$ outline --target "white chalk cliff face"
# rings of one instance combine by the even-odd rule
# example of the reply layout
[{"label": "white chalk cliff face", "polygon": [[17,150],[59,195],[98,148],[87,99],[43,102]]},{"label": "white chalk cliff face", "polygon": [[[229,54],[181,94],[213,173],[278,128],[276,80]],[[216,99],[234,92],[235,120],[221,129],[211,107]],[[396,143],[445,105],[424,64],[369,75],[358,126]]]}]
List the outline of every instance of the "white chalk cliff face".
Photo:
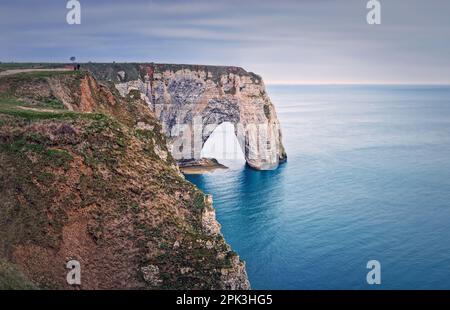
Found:
[{"label": "white chalk cliff face", "polygon": [[121,95],[125,96],[133,89],[139,90],[143,99],[147,101],[162,124],[165,133],[171,143],[171,152],[176,159],[199,159],[202,147],[217,126],[225,122],[229,122],[235,125],[235,132],[249,166],[259,170],[268,170],[277,168],[280,163],[286,161],[286,155],[282,142],[281,128],[273,105],[268,96],[262,79],[258,76],[236,67],[228,67],[158,64],[114,65],[114,69],[100,70],[96,68],[90,68],[98,78],[110,80],[114,82]]}]

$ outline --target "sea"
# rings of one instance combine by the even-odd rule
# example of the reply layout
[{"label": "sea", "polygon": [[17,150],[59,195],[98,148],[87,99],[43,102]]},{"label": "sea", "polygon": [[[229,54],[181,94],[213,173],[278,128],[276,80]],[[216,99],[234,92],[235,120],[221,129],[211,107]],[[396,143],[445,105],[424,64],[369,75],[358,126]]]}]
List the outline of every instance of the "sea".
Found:
[{"label": "sea", "polygon": [[[252,289],[450,289],[450,86],[386,85],[321,85],[309,86],[287,85],[268,85],[268,92],[276,108],[283,132],[283,140],[289,160],[274,171],[256,171],[246,166],[242,158],[219,159],[230,168],[201,175],[188,175],[187,179],[212,196],[224,237],[245,263]],[[368,284],[367,277],[374,267],[367,263],[374,260],[379,261],[379,284]],[[214,134],[204,147],[210,151],[209,157],[214,157]],[[223,132],[233,137],[232,124],[227,133],[222,127]]]}]

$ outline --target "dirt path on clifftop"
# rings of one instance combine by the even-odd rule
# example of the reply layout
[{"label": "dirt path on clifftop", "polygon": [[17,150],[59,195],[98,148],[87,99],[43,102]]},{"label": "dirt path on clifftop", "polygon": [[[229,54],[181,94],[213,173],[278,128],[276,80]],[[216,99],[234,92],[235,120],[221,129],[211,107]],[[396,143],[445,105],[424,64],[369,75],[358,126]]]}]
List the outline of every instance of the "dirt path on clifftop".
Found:
[{"label": "dirt path on clifftop", "polygon": [[48,112],[55,113],[62,112],[57,110],[52,109],[36,108],[30,107],[18,106],[20,107],[16,107],[22,110],[34,111],[41,112]]},{"label": "dirt path on clifftop", "polygon": [[3,76],[16,75],[14,74],[33,72],[48,72],[57,71],[55,72],[62,71],[73,71],[73,69],[67,68],[57,68],[53,69],[18,69],[8,70],[0,72],[0,77]]}]

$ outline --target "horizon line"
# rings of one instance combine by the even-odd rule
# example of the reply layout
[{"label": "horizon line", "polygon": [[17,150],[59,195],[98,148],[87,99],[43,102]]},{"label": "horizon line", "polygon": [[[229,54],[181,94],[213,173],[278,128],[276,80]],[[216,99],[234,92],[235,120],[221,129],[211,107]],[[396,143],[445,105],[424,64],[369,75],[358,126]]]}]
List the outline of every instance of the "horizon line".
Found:
[{"label": "horizon line", "polygon": [[[323,82],[268,82],[264,81],[264,77],[261,76],[266,86],[450,86],[450,81],[444,82],[329,82],[331,81]],[[0,60],[0,64],[59,64],[71,64],[70,61],[12,61],[6,61]],[[125,62],[121,61],[117,62],[115,61],[107,62],[85,61],[81,61],[77,63],[83,64],[94,63],[118,63],[116,64],[125,63],[131,64],[136,63],[159,63],[157,62],[148,62],[130,61]],[[242,66],[222,65],[203,65],[206,66],[231,67],[240,67],[246,71],[250,73],[252,72],[247,70]],[[195,65],[200,66],[199,64],[182,63],[188,65]]]},{"label": "horizon line", "polygon": [[265,86],[450,86],[450,82],[439,83],[419,82],[421,83],[413,82],[393,82],[389,83],[383,82],[366,82],[362,83],[358,82],[334,82],[312,83],[290,83],[292,82],[280,83],[276,82],[276,83],[265,82]]}]

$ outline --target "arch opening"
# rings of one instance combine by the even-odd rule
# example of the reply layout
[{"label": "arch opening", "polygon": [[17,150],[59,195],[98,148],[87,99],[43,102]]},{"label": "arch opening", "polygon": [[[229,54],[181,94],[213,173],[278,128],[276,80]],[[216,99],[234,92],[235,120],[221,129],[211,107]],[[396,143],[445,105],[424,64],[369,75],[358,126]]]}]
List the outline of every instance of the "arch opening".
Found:
[{"label": "arch opening", "polygon": [[234,123],[228,122],[224,122],[215,128],[203,145],[201,152],[201,158],[213,158],[217,160],[222,164],[229,166],[235,166],[244,165],[246,161],[242,148],[236,136]]}]

